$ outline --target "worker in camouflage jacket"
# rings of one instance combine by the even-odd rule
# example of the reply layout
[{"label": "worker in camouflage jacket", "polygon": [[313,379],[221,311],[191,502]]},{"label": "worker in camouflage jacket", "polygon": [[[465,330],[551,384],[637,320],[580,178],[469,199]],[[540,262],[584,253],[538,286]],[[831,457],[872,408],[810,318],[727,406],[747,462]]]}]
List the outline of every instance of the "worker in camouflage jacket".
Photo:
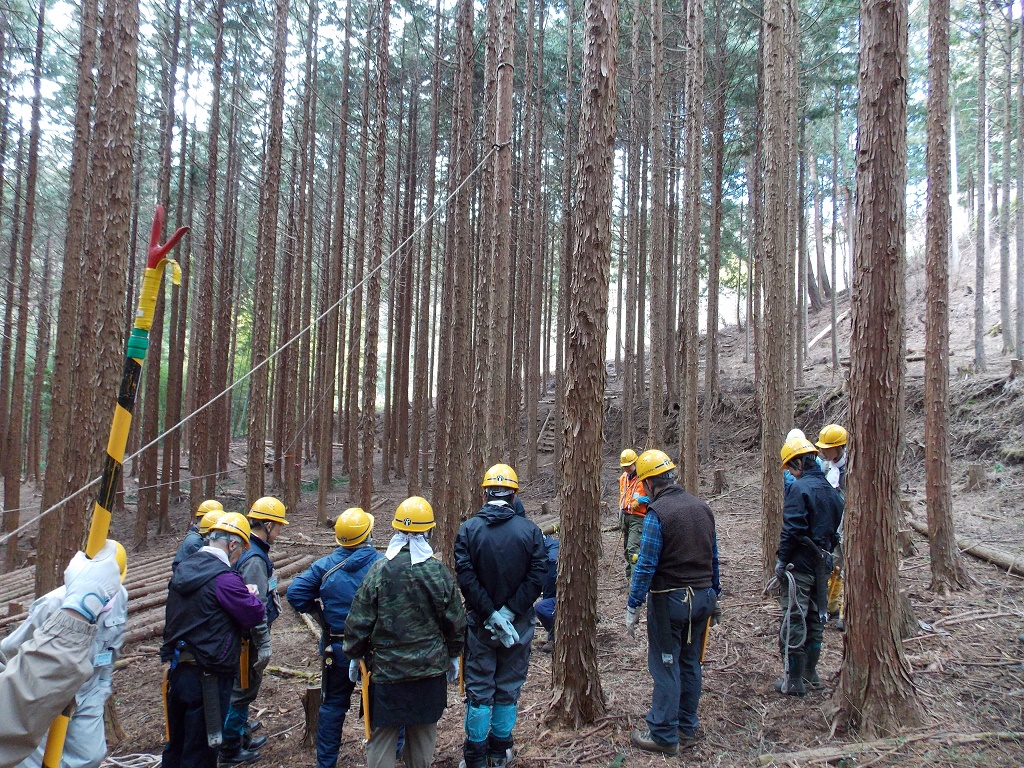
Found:
[{"label": "worker in camouflage jacket", "polygon": [[428,538],[435,524],[432,506],[422,497],[411,497],[398,506],[391,526],[396,529],[384,557],[371,567],[354,597],[345,623],[344,654],[349,660],[350,681],[360,680],[360,659],[368,665],[371,678],[369,715],[373,731],[367,744],[367,768],[393,768],[400,729],[405,728],[404,764],[409,768],[428,768],[432,761],[439,720],[447,704],[447,682],[457,680],[466,627],[466,616],[452,573],[434,556]]}]

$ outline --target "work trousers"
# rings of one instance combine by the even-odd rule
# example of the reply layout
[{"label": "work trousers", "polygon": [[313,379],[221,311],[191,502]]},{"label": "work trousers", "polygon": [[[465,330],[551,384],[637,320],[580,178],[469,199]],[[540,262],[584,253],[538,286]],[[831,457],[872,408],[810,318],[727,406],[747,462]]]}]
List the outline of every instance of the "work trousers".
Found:
[{"label": "work trousers", "polygon": [[367,764],[368,768],[392,768],[396,764],[400,728],[405,730],[405,742],[402,756],[404,764],[407,768],[429,768],[432,762],[437,736],[437,727],[436,723],[399,726],[389,726],[374,728],[366,747]]},{"label": "work trousers", "polygon": [[623,550],[626,567],[627,580],[631,583],[634,568],[640,549],[644,517],[624,512],[622,526]]},{"label": "work trousers", "polygon": [[[106,756],[107,748],[103,718],[105,702],[111,693],[110,678],[101,681],[84,694],[80,691],[76,698],[75,710],[69,723],[60,768],[97,768]],[[41,768],[44,754],[45,741],[37,747],[35,752],[19,764],[17,768]]]},{"label": "work trousers", "polygon": [[258,655],[254,644],[250,649],[249,682],[249,688],[241,688],[240,679],[236,674],[230,700],[230,706],[226,711],[226,716],[224,726],[224,747],[229,750],[246,745],[248,710],[250,705],[256,700],[262,683],[263,671],[254,667]]},{"label": "work trousers", "polygon": [[552,597],[543,599],[537,602],[534,607],[535,613],[541,624],[549,634],[553,634],[554,618],[556,603],[556,598]]},{"label": "work trousers", "polygon": [[795,604],[790,608],[790,586],[788,577],[780,581],[780,603],[783,609],[780,636],[780,652],[785,656],[788,645],[789,653],[803,653],[809,645],[821,645],[824,626],[819,617],[815,574],[798,571],[790,571],[795,580]]},{"label": "work trousers", "polygon": [[[697,711],[701,694],[702,676],[700,657],[704,631],[716,605],[716,597],[713,588],[694,590],[692,597],[685,589],[667,593],[669,624],[667,633],[661,624],[662,620],[654,606],[654,600],[663,599],[660,595],[651,594],[648,601],[648,668],[653,680],[652,705],[645,719],[654,739],[665,744],[678,744],[680,730],[688,736],[694,736],[699,726]],[[672,664],[666,666],[661,658],[668,653],[672,655]],[[663,645],[663,638],[668,638],[668,646]]]},{"label": "work trousers", "polygon": [[323,699],[319,712],[317,739],[317,768],[335,768],[340,748],[342,731],[346,714],[350,706],[351,696],[356,684],[348,678],[348,661],[341,652],[341,643],[336,643],[334,656],[329,657],[331,663],[324,668],[322,682]]},{"label": "work trousers", "polygon": [[494,647],[481,638],[480,634],[489,639],[489,631],[485,628],[470,628],[467,634],[464,661],[464,677],[466,696],[471,705],[516,704],[527,676],[534,628],[532,623],[520,630],[520,641],[509,649],[500,644]]},{"label": "work trousers", "polygon": [[[162,756],[162,768],[217,768],[218,751],[208,746],[206,721],[201,682],[203,672],[197,665],[190,663],[180,663],[169,675],[167,714],[170,741],[165,745]],[[218,676],[219,704],[221,713],[226,711],[231,698],[232,680],[230,676]]]}]

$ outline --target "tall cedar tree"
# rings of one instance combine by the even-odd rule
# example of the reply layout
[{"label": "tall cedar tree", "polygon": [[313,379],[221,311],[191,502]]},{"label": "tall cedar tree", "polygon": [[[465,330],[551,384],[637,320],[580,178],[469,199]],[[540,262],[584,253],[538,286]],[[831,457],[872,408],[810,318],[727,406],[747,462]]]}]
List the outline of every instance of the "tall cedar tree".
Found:
[{"label": "tall cedar tree", "polygon": [[260,230],[257,244],[252,341],[248,436],[248,459],[246,471],[247,508],[257,498],[263,495],[268,371],[265,364],[269,354],[271,322],[271,307],[274,285],[274,268],[278,222],[283,124],[284,80],[287,46],[288,0],[275,0],[273,57],[269,122],[270,126],[263,166],[259,214]]},{"label": "tall cedar tree", "polygon": [[618,42],[618,0],[586,0],[584,7],[582,98],[574,219],[575,227],[571,279],[566,390],[565,461],[574,471],[564,473],[561,496],[563,534],[559,562],[555,634],[560,638],[554,652],[552,674],[553,700],[547,717],[575,729],[606,714],[597,661],[597,571],[593,566],[601,554],[600,516],[603,401],[606,375],[605,358],[612,236],[611,222],[616,121],[616,53]]},{"label": "tall cedar tree", "polygon": [[794,52],[786,44],[796,23],[796,0],[767,0],[764,5],[763,38],[764,81],[762,98],[763,140],[762,170],[764,195],[761,242],[763,273],[761,284],[764,290],[764,331],[762,335],[760,397],[762,478],[761,531],[762,563],[766,573],[772,569],[781,531],[782,493],[782,477],[779,468],[779,449],[789,425],[790,415],[784,412],[785,388],[792,362],[787,354],[789,330],[787,264],[790,254],[789,178],[794,130],[789,108],[790,80],[795,74]]},{"label": "tall cedar tree", "polygon": [[978,0],[979,20],[978,49],[978,70],[977,85],[978,103],[976,119],[976,150],[975,154],[976,172],[975,284],[974,315],[974,340],[975,348],[974,367],[977,372],[983,372],[987,369],[985,349],[985,316],[984,305],[986,260],[986,220],[987,136],[988,119],[986,90],[987,20],[987,5],[990,0]]},{"label": "tall cedar tree", "polygon": [[845,525],[846,562],[851,576],[847,583],[847,640],[838,693],[844,718],[866,740],[922,723],[923,715],[900,635],[896,528],[900,512],[898,466],[904,360],[905,233],[907,158],[908,9],[905,0],[862,0],[861,9],[857,159],[856,175],[857,213],[852,318],[850,393],[850,472]]},{"label": "tall cedar tree", "polygon": [[929,182],[926,209],[926,344],[925,367],[925,485],[932,579],[930,588],[941,595],[968,586],[969,579],[956,543],[953,523],[948,425],[949,411],[949,265],[951,206],[949,193],[950,179],[949,43],[950,13],[949,0],[929,0],[929,85],[926,163]]},{"label": "tall cedar tree", "polygon": [[374,136],[375,158],[374,205],[371,226],[370,258],[368,265],[366,300],[366,330],[363,359],[362,401],[361,420],[362,446],[361,507],[371,509],[376,420],[377,374],[377,356],[381,287],[381,276],[384,240],[385,190],[386,182],[388,86],[390,21],[390,0],[380,0],[379,35],[377,42],[375,129]]},{"label": "tall cedar tree", "polygon": [[651,95],[650,118],[651,176],[650,254],[651,267],[650,298],[650,390],[647,447],[658,447],[664,439],[663,431],[666,381],[665,358],[668,273],[665,243],[665,156],[663,123],[665,114],[663,103],[664,59],[663,0],[651,0]]},{"label": "tall cedar tree", "polygon": [[[77,323],[84,239],[87,232],[86,215],[89,152],[92,135],[92,110],[96,87],[94,71],[97,53],[98,0],[84,0],[81,6],[80,47],[77,62],[77,90],[69,178],[68,204],[53,371],[51,376],[50,421],[47,439],[47,461],[40,511],[46,511],[73,490],[67,469],[73,445],[69,438],[72,404],[74,364],[77,335]],[[37,566],[35,572],[36,595],[44,594],[62,583],[63,569],[77,547],[77,541],[69,541],[63,530],[66,515],[77,514],[76,508],[63,507],[40,521],[37,543]]]}]

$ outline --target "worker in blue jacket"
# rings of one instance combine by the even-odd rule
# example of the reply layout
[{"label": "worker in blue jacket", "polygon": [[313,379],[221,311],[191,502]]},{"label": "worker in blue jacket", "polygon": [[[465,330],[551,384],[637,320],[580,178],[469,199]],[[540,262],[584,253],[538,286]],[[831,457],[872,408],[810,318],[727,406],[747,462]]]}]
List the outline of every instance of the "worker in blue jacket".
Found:
[{"label": "worker in blue jacket", "polygon": [[317,735],[317,768],[335,768],[337,761],[345,717],[355,685],[349,678],[347,661],[343,654],[344,628],[354,596],[370,567],[384,556],[373,547],[372,534],[374,518],[360,508],[350,508],[338,517],[335,523],[335,536],[338,547],[330,554],[318,560],[294,579],[285,596],[296,612],[313,614],[319,619],[323,629],[320,646],[322,661],[322,697]]}]

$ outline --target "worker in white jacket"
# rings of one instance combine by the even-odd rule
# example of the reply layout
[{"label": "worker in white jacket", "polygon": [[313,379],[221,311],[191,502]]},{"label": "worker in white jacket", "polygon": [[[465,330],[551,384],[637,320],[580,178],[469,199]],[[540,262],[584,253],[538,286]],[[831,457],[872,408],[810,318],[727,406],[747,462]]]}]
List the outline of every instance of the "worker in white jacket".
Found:
[{"label": "worker in white jacket", "polygon": [[111,540],[92,561],[79,552],[65,571],[65,585],[43,596],[31,606],[29,618],[11,635],[0,642],[0,712],[0,768],[19,766],[40,766],[49,724],[74,697],[77,707],[68,728],[62,765],[68,768],[100,765],[106,753],[103,712],[105,702],[111,691],[110,679],[115,659],[123,643],[128,597],[122,583],[126,569],[125,549]]}]

